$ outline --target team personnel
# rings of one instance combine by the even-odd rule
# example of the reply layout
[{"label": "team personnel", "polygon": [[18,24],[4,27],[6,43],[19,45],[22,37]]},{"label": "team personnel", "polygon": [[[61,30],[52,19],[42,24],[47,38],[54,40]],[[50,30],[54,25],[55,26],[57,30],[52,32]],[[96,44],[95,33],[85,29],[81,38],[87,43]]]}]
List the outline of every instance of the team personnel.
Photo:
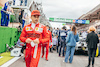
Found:
[{"label": "team personnel", "polygon": [[61,44],[60,45],[59,56],[61,55],[61,49],[63,48],[62,54],[63,58],[65,54],[64,53],[66,44],[66,40],[67,32],[65,29],[67,28],[63,27],[62,26],[62,30],[59,31],[60,38],[60,42]]},{"label": "team personnel", "polygon": [[46,46],[46,56],[45,57],[48,62],[48,58],[49,48],[49,44],[51,41],[50,47],[52,47],[52,35],[50,30],[49,32],[49,26],[47,24],[46,28],[47,26],[47,35],[46,35],[48,39],[49,37],[49,42],[47,42],[43,44],[44,46],[42,48],[42,59],[44,56],[44,49]]},{"label": "team personnel", "polygon": [[57,46],[57,52],[58,54],[58,49],[60,45],[60,38],[59,31],[60,31],[58,27],[57,30],[57,34],[56,32],[58,40],[57,43],[58,41]]},{"label": "team personnel", "polygon": [[56,32],[57,32],[55,28],[54,28],[52,32],[53,37],[56,36]]},{"label": "team personnel", "polygon": [[8,26],[9,20],[10,22],[9,14],[7,14],[7,11],[10,10],[10,6],[12,2],[13,1],[9,0],[10,1],[6,2],[2,10],[1,11],[1,26]]},{"label": "team personnel", "polygon": [[[31,15],[32,23],[31,23],[28,25],[27,25],[24,27],[22,32],[20,38],[21,41],[26,43],[26,50],[25,57],[26,67],[38,67],[38,63],[40,58],[41,50],[41,44],[46,42],[50,42],[49,41],[48,37],[47,39],[45,35],[47,34],[47,30],[46,26],[43,25],[38,22],[39,20],[40,12],[37,10],[33,10],[31,13]],[[46,39],[43,39],[44,38]]]}]

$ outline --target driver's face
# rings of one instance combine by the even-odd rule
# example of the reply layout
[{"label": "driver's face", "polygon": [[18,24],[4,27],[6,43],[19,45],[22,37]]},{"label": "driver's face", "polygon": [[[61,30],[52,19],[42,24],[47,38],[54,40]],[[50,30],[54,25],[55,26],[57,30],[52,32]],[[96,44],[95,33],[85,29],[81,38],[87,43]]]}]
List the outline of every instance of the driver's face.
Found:
[{"label": "driver's face", "polygon": [[39,20],[39,16],[38,15],[35,15],[31,16],[31,18],[33,23],[37,23]]}]

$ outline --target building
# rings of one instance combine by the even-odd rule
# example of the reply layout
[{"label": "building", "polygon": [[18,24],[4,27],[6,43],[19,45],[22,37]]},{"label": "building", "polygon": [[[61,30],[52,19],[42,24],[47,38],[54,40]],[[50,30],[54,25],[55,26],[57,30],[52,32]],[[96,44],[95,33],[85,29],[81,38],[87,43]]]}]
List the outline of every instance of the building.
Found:
[{"label": "building", "polygon": [[100,4],[98,5],[94,8],[85,14],[84,14],[80,17],[77,19],[86,20],[90,20],[90,24],[85,25],[87,24],[75,24],[78,26],[78,30],[81,29],[86,30],[90,27],[88,26],[94,26],[99,29],[100,27],[99,28],[100,24]]},{"label": "building", "polygon": [[[17,18],[14,20],[15,22],[13,23],[13,25],[9,25],[9,26],[12,26],[15,27],[19,25],[18,21],[19,22],[18,16],[19,17],[19,12],[21,11],[22,8],[24,10],[24,12],[26,14],[27,18],[23,18],[26,21],[25,24],[29,24],[31,20],[30,17],[31,16],[31,13],[33,10],[39,10],[41,14],[39,22],[46,25],[49,25],[50,26],[50,23],[48,21],[45,15],[45,13],[43,12],[43,7],[42,7],[42,0],[26,0],[27,1],[27,4],[25,5],[25,0],[23,0],[23,2],[22,5],[19,4],[21,3],[21,0],[15,0],[15,4],[14,4],[14,0],[12,0],[13,2],[11,6],[13,8],[13,11],[14,11],[14,17]],[[18,23],[18,25],[15,25],[16,23]],[[4,3],[1,3],[4,4]],[[7,1],[6,1],[7,2]],[[12,24],[12,23],[11,24]]]}]

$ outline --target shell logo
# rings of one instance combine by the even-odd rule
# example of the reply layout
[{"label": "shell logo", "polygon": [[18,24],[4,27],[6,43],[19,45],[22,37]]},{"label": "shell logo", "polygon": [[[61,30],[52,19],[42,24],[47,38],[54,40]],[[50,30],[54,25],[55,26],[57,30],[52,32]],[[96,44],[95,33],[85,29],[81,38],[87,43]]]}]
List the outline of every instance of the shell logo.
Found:
[{"label": "shell logo", "polygon": [[26,30],[29,30],[29,28],[26,28]]},{"label": "shell logo", "polygon": [[73,23],[75,23],[75,20],[73,20]]}]

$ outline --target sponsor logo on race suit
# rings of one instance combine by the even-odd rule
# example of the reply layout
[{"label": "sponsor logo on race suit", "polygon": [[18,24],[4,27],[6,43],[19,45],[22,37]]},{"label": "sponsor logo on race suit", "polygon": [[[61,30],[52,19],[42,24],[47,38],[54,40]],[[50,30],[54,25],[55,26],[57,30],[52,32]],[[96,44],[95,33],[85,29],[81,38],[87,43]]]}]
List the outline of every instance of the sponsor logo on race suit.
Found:
[{"label": "sponsor logo on race suit", "polygon": [[30,27],[26,27],[26,31],[32,31],[32,28]]}]

